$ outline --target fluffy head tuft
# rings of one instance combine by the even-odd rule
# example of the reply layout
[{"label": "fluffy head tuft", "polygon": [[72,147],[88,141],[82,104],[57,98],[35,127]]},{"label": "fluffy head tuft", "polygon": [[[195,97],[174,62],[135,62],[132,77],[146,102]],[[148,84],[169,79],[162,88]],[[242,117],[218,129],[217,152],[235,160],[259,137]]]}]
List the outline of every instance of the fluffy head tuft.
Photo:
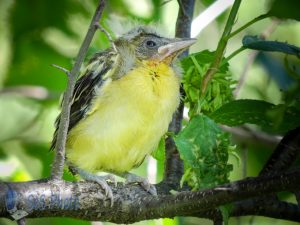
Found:
[{"label": "fluffy head tuft", "polygon": [[118,38],[127,34],[134,30],[138,27],[143,27],[145,28],[147,32],[156,34],[156,35],[164,37],[170,37],[173,36],[165,31],[168,30],[164,28],[162,24],[158,23],[152,23],[146,24],[141,21],[137,20],[128,20],[128,18],[125,18],[114,15],[111,15],[108,20],[105,21],[111,32]]}]

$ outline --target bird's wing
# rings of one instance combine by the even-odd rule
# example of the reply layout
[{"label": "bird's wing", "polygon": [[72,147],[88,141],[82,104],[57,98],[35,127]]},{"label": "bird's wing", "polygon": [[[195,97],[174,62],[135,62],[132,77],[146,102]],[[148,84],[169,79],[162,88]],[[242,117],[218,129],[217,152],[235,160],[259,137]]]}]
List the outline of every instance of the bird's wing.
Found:
[{"label": "bird's wing", "polygon": [[[68,132],[80,121],[86,117],[92,109],[91,105],[91,101],[102,86],[106,79],[113,76],[115,65],[117,59],[117,55],[112,51],[107,50],[103,52],[95,54],[90,61],[83,74],[76,82],[72,99],[70,113],[70,120],[69,125]],[[60,113],[56,120],[55,124],[56,128],[50,149],[54,149],[56,144],[58,127],[60,122],[61,115]]]}]

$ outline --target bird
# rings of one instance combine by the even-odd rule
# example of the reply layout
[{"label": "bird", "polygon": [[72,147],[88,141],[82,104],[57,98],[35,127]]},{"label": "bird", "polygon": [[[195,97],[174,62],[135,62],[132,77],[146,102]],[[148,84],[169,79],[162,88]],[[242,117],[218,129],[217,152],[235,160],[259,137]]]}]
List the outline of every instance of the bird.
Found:
[{"label": "bird", "polygon": [[[129,172],[133,168],[138,167],[157,147],[161,139],[167,131],[170,121],[180,102],[180,81],[182,73],[177,59],[179,54],[196,42],[196,39],[186,38],[169,38],[159,34],[151,26],[137,26],[113,41],[113,46],[103,51],[95,53],[91,58],[76,82],[71,102],[69,125],[66,144],[66,162],[71,172],[78,175],[85,180],[97,182],[105,192],[104,196],[108,198],[113,202],[113,193],[107,182],[108,179],[114,180],[112,174],[125,178],[128,183],[138,183],[151,194],[157,195],[155,186],[149,183],[146,178],[140,177]],[[56,128],[52,142],[51,149],[55,148],[57,137],[58,126],[60,119],[60,114],[56,121]],[[97,176],[98,171],[107,172],[108,176]]]}]

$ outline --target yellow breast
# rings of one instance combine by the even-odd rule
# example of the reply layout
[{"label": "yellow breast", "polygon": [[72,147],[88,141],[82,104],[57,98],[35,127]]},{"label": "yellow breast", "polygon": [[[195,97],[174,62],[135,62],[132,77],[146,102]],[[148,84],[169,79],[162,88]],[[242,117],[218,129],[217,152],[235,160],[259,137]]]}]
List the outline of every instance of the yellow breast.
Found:
[{"label": "yellow breast", "polygon": [[149,62],[144,62],[141,66],[131,71],[120,79],[106,82],[93,102],[93,108],[87,117],[76,125],[69,133],[67,143],[67,157],[70,162],[83,169],[90,171],[102,171],[120,173],[128,171],[142,162],[144,158],[156,148],[162,135],[166,132],[171,118],[179,103],[179,89],[180,83],[179,78],[171,67],[165,64],[157,64]]}]

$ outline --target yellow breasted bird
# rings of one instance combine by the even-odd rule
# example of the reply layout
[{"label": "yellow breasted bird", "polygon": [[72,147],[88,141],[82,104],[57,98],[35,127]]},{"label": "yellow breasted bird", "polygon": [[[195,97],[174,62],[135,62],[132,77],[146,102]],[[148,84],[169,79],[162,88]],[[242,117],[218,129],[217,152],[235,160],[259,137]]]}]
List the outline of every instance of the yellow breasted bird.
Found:
[{"label": "yellow breasted bird", "polygon": [[[66,146],[66,159],[71,171],[77,173],[84,179],[94,181],[100,184],[109,198],[113,198],[112,192],[106,182],[106,177],[96,176],[95,172],[102,171],[114,174],[126,178],[128,182],[139,182],[148,192],[156,194],[155,186],[149,184],[145,179],[129,173],[131,169],[140,165],[147,155],[156,149],[161,138],[167,130],[173,114],[177,108],[180,100],[180,68],[176,63],[176,56],[195,42],[195,39],[166,38],[159,35],[149,27],[139,26],[114,41],[115,48],[110,48],[93,56],[82,75],[76,83],[71,106],[70,121]],[[57,132],[55,132],[51,149],[55,146]]]}]

